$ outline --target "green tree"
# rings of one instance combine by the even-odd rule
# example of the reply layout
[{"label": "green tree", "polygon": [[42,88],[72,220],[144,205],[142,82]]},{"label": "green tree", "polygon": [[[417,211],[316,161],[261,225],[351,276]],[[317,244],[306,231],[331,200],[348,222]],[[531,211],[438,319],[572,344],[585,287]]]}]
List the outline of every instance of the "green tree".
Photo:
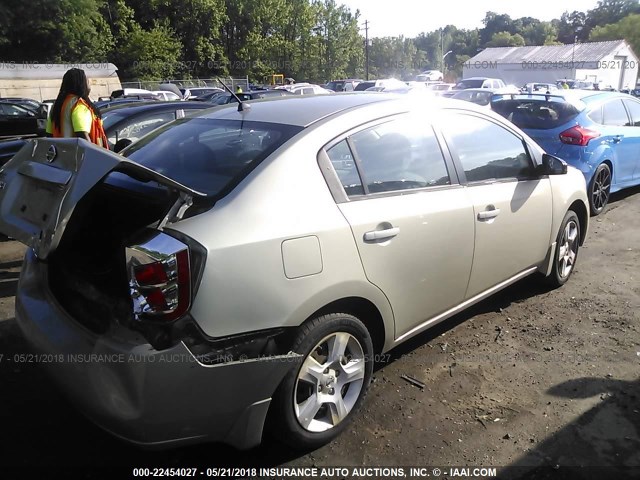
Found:
[{"label": "green tree", "polygon": [[121,79],[159,80],[173,78],[180,71],[181,43],[171,28],[167,25],[157,24],[149,30],[145,30],[136,25],[129,34],[127,44],[122,48],[121,55],[124,64],[119,66],[121,70]]},{"label": "green tree", "polygon": [[488,47],[503,47],[524,46],[525,42],[524,38],[519,34],[512,34],[508,32],[498,32],[493,35],[491,39],[486,45]]},{"label": "green tree", "polygon": [[616,23],[597,27],[593,29],[590,35],[590,40],[595,41],[603,41],[624,39],[628,42],[637,55],[640,50],[640,14],[631,14]]}]

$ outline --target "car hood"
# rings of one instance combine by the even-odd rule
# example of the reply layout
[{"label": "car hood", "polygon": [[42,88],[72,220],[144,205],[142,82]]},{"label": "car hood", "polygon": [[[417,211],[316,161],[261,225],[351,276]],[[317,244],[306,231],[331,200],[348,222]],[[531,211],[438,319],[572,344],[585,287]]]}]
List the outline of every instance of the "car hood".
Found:
[{"label": "car hood", "polygon": [[[194,197],[205,197],[205,194],[194,190],[150,169],[82,139],[63,138],[59,139],[38,139],[29,141],[0,171],[0,232],[5,234],[33,248],[38,258],[45,259],[57,248],[77,204],[90,190],[112,172],[121,172],[141,181],[153,181],[180,193],[180,199],[175,203],[190,204]],[[161,224],[179,219],[184,210],[175,204]]]}]

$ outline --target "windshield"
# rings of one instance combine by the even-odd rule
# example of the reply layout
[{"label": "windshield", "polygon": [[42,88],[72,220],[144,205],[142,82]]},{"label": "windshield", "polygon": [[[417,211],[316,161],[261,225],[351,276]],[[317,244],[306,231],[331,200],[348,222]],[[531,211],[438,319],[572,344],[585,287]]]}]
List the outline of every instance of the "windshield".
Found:
[{"label": "windshield", "polygon": [[332,81],[328,83],[326,88],[337,92],[344,91],[345,82],[343,81]]},{"label": "windshield", "polygon": [[481,79],[466,79],[468,80],[463,80],[456,84],[453,88],[457,90],[472,88],[481,88],[485,80]]},{"label": "windshield", "polygon": [[124,156],[194,189],[215,197],[227,192],[240,181],[265,158],[300,131],[302,127],[288,125],[246,121],[216,120],[197,117],[182,119],[161,127],[123,151]]},{"label": "windshield", "polygon": [[579,114],[580,110],[575,106],[561,98],[557,97],[549,97],[548,99],[542,97],[538,99],[514,99],[494,100],[491,104],[493,110],[509,120],[517,126],[524,129],[551,129],[556,128],[568,122]]},{"label": "windshield", "polygon": [[102,113],[103,127],[105,130],[109,130],[117,123],[127,117],[126,114],[115,111],[107,112]]}]

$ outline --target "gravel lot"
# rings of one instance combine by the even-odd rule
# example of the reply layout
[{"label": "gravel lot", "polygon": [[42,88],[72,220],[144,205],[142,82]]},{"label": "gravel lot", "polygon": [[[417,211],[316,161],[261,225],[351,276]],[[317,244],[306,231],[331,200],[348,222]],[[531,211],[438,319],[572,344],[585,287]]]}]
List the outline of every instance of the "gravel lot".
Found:
[{"label": "gravel lot", "polygon": [[[504,478],[563,478],[564,466],[590,467],[571,471],[571,478],[640,478],[640,220],[640,188],[616,195],[605,213],[593,219],[586,245],[580,250],[578,266],[568,285],[550,292],[528,278],[410,342],[391,354],[389,361],[379,365],[365,406],[349,430],[334,442],[314,452],[292,452],[273,440],[247,454],[219,445],[203,445],[162,452],[143,451],[124,444],[90,424],[60,395],[36,365],[12,361],[13,355],[28,351],[15,322],[13,308],[22,247],[14,242],[0,243],[0,355],[0,423],[3,432],[0,447],[0,465],[25,468],[37,465],[52,473],[61,467],[76,466],[98,470],[106,466],[267,466],[278,465],[301,466],[507,466],[519,468],[503,471]],[[423,390],[401,378],[404,374],[425,383]]]}]

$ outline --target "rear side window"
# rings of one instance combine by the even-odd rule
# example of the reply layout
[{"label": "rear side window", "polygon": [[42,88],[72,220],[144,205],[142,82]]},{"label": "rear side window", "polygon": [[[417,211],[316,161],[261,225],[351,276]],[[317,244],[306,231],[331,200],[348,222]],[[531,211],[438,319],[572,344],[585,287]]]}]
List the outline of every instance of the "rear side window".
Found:
[{"label": "rear side window", "polygon": [[628,110],[632,120],[625,125],[630,126],[640,127],[640,102],[635,101],[631,100],[624,100],[624,104],[625,104]]},{"label": "rear side window", "polygon": [[532,163],[521,139],[506,129],[486,119],[462,114],[455,114],[448,118],[443,129],[449,143],[456,153],[463,168],[468,182],[475,182],[506,179],[527,179],[531,177],[532,171]]},{"label": "rear side window", "polygon": [[623,126],[628,124],[629,120],[625,109],[621,99],[616,99],[603,104],[603,124],[611,126]]},{"label": "rear side window", "polygon": [[540,97],[540,99],[503,99],[492,101],[492,109],[522,129],[554,129],[574,119],[580,112],[575,106],[561,99],[556,99]]},{"label": "rear side window", "polygon": [[225,120],[217,120],[198,117],[188,117],[159,128],[132,145],[123,152],[126,157],[194,189],[212,196],[222,195],[229,191],[263,160],[303,128],[295,126],[260,122]]},{"label": "rear side window", "polygon": [[370,193],[377,193],[451,184],[440,146],[431,127],[420,123],[406,120],[394,120],[356,133],[350,138],[360,162],[361,172]]}]

